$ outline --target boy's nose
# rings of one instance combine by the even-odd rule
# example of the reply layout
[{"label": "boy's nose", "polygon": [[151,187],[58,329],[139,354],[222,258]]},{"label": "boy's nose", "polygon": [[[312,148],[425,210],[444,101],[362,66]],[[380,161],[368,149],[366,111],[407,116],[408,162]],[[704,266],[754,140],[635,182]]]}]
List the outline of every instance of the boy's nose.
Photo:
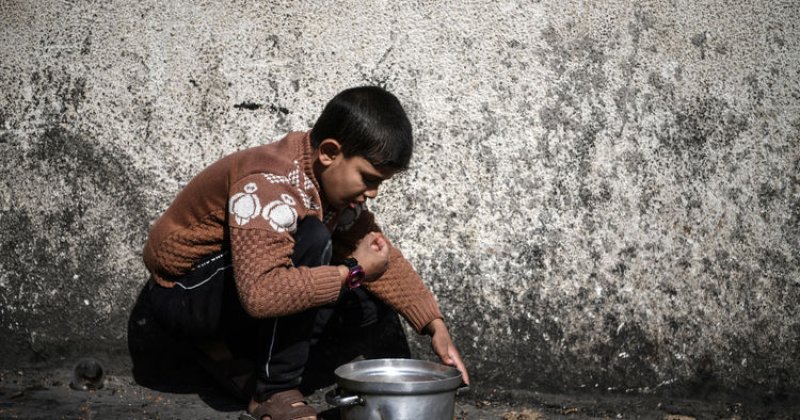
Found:
[{"label": "boy's nose", "polygon": [[376,188],[368,190],[364,193],[364,196],[370,199],[374,199],[378,194],[378,189]]}]

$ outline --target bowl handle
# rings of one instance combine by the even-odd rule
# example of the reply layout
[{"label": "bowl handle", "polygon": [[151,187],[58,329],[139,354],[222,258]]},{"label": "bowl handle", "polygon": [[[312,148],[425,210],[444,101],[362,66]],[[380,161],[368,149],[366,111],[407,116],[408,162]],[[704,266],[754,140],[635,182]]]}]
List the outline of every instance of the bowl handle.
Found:
[{"label": "bowl handle", "polygon": [[325,399],[328,404],[339,408],[352,406],[357,405],[363,405],[364,403],[363,399],[358,395],[343,396],[338,394],[338,390],[332,390],[326,393]]}]

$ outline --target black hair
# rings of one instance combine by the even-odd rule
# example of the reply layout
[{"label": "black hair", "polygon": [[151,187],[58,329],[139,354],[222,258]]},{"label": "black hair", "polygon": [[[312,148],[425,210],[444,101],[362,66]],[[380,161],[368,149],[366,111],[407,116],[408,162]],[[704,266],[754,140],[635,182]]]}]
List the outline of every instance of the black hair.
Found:
[{"label": "black hair", "polygon": [[345,157],[362,156],[376,167],[386,167],[396,170],[408,169],[413,149],[412,127],[404,110],[397,97],[378,86],[362,86],[345,90],[336,95],[326,106],[314,125],[311,134],[311,144],[317,148],[323,140],[330,138],[337,140],[341,145]]}]

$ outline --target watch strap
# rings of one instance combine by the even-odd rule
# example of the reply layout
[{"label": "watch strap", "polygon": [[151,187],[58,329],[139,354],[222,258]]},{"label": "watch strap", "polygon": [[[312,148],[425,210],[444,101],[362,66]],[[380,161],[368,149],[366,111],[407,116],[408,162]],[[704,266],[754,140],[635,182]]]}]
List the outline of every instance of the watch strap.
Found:
[{"label": "watch strap", "polygon": [[360,287],[364,280],[365,276],[365,272],[362,266],[358,262],[355,258],[350,257],[343,260],[342,263],[347,267],[349,271],[346,279],[346,283],[349,288],[352,289]]}]

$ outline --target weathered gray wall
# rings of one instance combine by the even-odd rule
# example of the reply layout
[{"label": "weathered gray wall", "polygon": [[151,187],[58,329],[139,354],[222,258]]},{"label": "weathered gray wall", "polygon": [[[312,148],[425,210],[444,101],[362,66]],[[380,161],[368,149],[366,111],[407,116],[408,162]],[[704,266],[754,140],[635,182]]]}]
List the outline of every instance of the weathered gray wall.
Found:
[{"label": "weathered gray wall", "polygon": [[402,99],[413,119],[418,145],[412,170],[390,182],[374,205],[388,231],[435,291],[478,384],[540,390],[605,389],[644,391],[722,389],[800,390],[800,186],[800,5],[795,1],[626,1],[256,2],[4,0],[0,4],[0,325],[2,364],[74,353],[124,348],[127,315],[146,276],[139,257],[147,226],[195,172],[226,153],[279,138],[287,130],[308,128],[327,99],[343,88],[366,83],[385,85]]}]

